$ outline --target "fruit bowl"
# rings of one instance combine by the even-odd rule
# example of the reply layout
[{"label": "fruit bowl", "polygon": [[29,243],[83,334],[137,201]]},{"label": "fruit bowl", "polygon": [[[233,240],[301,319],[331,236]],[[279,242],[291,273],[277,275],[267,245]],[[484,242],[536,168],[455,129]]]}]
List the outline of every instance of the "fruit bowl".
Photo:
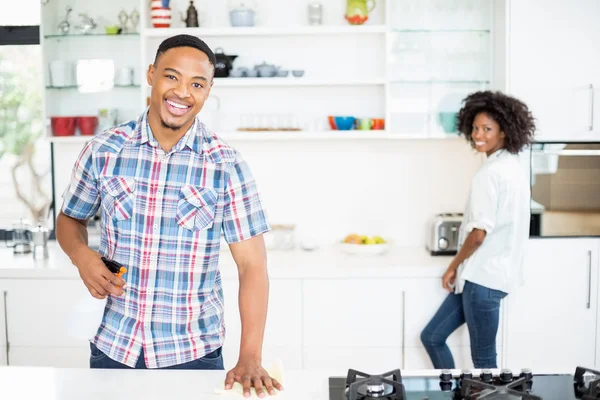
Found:
[{"label": "fruit bowl", "polygon": [[343,253],[354,255],[380,255],[386,253],[389,249],[389,244],[380,236],[362,236],[355,234],[349,234],[340,244],[340,248]]},{"label": "fruit bowl", "polygon": [[389,249],[389,243],[365,245],[361,244],[340,243],[339,245],[342,252],[347,254],[354,255],[370,255],[372,256],[377,255],[381,255],[387,253]]}]

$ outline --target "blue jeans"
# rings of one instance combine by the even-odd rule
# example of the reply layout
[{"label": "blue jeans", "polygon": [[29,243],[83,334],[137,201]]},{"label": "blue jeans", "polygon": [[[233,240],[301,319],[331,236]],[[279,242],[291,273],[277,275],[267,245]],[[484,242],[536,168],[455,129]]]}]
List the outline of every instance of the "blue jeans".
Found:
[{"label": "blue jeans", "polygon": [[455,369],[454,359],[446,342],[447,338],[466,321],[469,332],[471,348],[471,356],[475,368],[497,368],[496,339],[499,322],[500,301],[508,294],[501,291],[492,289],[467,281],[462,294],[450,293],[421,334],[421,340],[432,361],[434,368],[439,369]]},{"label": "blue jeans", "polygon": [[[90,358],[90,368],[95,369],[147,369],[144,359],[144,353],[142,348],[140,356],[134,368],[125,365],[115,361],[99,350],[94,344],[90,343],[90,349],[91,353]],[[166,369],[204,370],[224,370],[222,355],[222,349],[220,348],[212,352],[199,359],[186,363],[163,368]]]}]

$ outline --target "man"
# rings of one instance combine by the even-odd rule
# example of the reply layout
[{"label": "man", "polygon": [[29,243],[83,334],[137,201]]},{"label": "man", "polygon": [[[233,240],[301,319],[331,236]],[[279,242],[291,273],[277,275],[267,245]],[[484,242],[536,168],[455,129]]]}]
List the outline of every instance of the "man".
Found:
[{"label": "man", "polygon": [[[65,202],[57,219],[57,240],[78,270],[84,283],[94,297],[102,299],[108,296],[104,316],[96,335],[91,341],[90,368],[143,368],[224,369],[221,352],[225,331],[223,321],[223,296],[218,265],[221,232],[228,243],[239,271],[239,299],[242,334],[238,364],[226,375],[225,388],[230,390],[235,381],[242,384],[247,397],[252,385],[260,397],[265,397],[263,385],[271,395],[282,388],[262,367],[262,345],[268,299],[268,281],[265,246],[262,235],[269,227],[252,174],[239,153],[206,129],[196,116],[209,96],[213,82],[215,55],[204,42],[194,36],[180,35],[165,40],[158,48],[154,64],[149,66],[146,79],[152,87],[150,106],[138,119],[106,131],[91,140],[84,148],[75,164],[71,182],[63,196]],[[102,212],[102,236],[99,254],[87,247],[87,222],[100,208]],[[101,256],[125,265],[129,271],[122,278],[109,272]]]}]

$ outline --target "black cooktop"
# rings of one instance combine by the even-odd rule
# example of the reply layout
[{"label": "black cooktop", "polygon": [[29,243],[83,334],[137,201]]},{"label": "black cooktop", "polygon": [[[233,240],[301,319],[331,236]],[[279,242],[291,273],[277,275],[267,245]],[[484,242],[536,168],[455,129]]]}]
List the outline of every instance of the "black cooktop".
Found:
[{"label": "black cooktop", "polygon": [[399,369],[379,375],[371,375],[349,369],[347,377],[329,377],[329,400],[495,400],[600,400],[600,372],[577,367],[574,374],[557,375],[535,374],[528,370],[522,370],[518,375],[509,370],[502,370],[497,376],[488,370],[481,370],[475,375],[467,370],[457,376],[444,369],[438,377],[402,377]]}]

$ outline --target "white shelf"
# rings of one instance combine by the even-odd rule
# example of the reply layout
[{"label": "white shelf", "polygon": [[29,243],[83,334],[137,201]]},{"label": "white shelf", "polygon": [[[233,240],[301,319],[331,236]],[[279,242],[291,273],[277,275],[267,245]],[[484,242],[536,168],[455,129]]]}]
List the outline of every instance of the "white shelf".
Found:
[{"label": "white shelf", "polygon": [[382,79],[342,80],[308,79],[310,78],[288,76],[279,78],[275,77],[271,78],[214,78],[216,88],[221,87],[275,87],[298,86],[369,86],[384,85],[386,81]]},{"label": "white shelf", "polygon": [[[298,131],[243,131],[225,132],[217,133],[219,137],[227,141],[280,141],[303,140],[446,140],[459,139],[459,135],[446,135],[428,136],[421,134],[414,134],[392,133],[384,131],[370,131],[352,130],[350,131],[326,131],[320,132]],[[51,136],[47,138],[52,143],[73,144],[83,144],[94,138],[89,136],[55,137]]]},{"label": "white shelf", "polygon": [[361,25],[357,26],[347,25],[339,26],[308,26],[286,27],[234,27],[212,28],[148,28],[143,30],[142,35],[148,37],[153,37],[164,38],[180,34],[187,34],[200,37],[213,36],[276,36],[311,35],[327,35],[350,34],[378,34],[385,33],[388,28],[384,25]]}]

